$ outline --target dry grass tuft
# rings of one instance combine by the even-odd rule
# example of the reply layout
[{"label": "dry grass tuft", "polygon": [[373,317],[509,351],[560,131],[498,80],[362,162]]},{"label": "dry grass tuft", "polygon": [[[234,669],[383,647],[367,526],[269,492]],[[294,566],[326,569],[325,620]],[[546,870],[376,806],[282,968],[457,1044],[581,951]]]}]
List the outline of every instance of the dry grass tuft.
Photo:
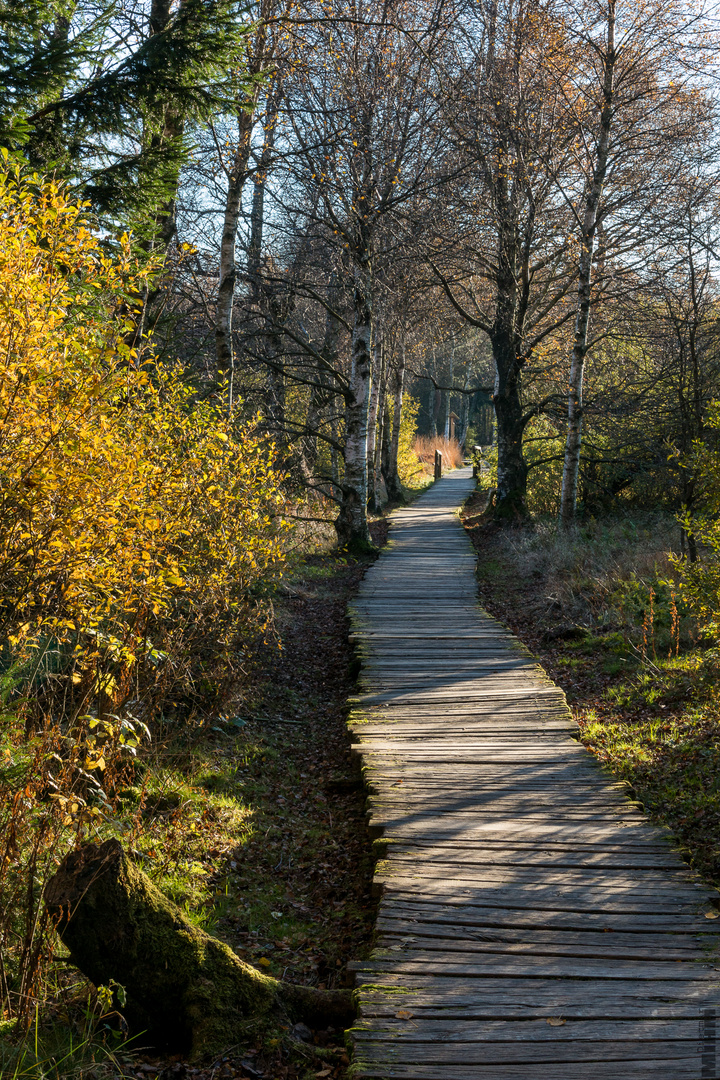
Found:
[{"label": "dry grass tuft", "polygon": [[507,556],[522,576],[534,578],[538,584],[538,607],[545,608],[547,617],[554,613],[586,625],[617,621],[617,603],[631,585],[675,577],[668,554],[679,550],[680,532],[678,524],[671,515],[658,512],[628,518],[592,521],[565,533],[555,522],[536,524],[532,530],[507,533]]},{"label": "dry grass tuft", "polygon": [[460,468],[463,464],[463,452],[457,440],[448,440],[440,436],[418,436],[413,445],[413,450],[419,461],[431,471],[434,467],[435,450],[439,450],[442,454],[443,462],[443,470]]}]

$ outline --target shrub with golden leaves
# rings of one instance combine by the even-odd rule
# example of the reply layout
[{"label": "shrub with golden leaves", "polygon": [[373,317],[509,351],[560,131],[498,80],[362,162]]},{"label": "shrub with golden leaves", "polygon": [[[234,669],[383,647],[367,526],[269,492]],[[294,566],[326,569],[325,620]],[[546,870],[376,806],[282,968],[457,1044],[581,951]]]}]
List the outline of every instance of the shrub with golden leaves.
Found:
[{"label": "shrub with golden leaves", "polygon": [[0,995],[0,1007],[27,1010],[43,950],[37,884],[57,853],[111,820],[111,793],[141,739],[164,710],[187,721],[213,713],[236,674],[241,641],[261,632],[267,620],[262,593],[283,568],[282,498],[271,449],[253,429],[238,430],[215,399],[201,400],[175,369],[131,350],[135,298],[146,284],[126,235],[112,246],[94,232],[84,207],[72,203],[59,185],[9,170],[0,179],[0,599],[2,731],[0,741]]}]

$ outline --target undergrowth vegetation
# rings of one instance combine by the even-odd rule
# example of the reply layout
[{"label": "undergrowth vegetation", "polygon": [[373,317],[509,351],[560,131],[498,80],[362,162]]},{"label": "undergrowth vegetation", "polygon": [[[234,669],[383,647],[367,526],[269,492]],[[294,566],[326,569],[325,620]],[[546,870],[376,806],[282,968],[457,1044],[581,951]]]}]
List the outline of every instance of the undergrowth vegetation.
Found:
[{"label": "undergrowth vegetation", "polygon": [[[250,963],[278,978],[329,988],[344,987],[347,960],[362,956],[371,929],[370,864],[361,782],[348,753],[344,707],[353,681],[344,608],[366,565],[337,550],[330,499],[302,497],[283,473],[283,455],[237,400],[231,416],[221,386],[205,385],[171,362],[160,360],[149,337],[137,349],[138,310],[156,267],[137,261],[130,237],[103,237],[58,184],[10,170],[0,181],[0,622],[4,643],[0,652],[0,1075],[19,1080],[101,1080],[142,1073],[143,1041],[131,1041],[122,1015],[125,989],[117,984],[94,987],[74,970],[47,917],[42,890],[64,856],[80,843],[114,838],[191,921],[219,937]],[[207,1076],[253,1075],[252,1064],[263,1060],[278,1078],[339,1074],[348,1063],[341,1032],[258,1031],[244,1048],[245,1064],[212,1066]],[[402,418],[398,464],[401,481],[412,490],[428,483],[413,447],[418,405],[409,399]],[[383,523],[375,522],[374,539],[383,542]]]},{"label": "undergrowth vegetation", "polygon": [[269,590],[284,568],[284,500],[272,448],[253,427],[237,425],[212,396],[202,399],[174,368],[128,346],[134,328],[135,298],[147,287],[147,272],[137,268],[127,236],[109,249],[56,184],[9,173],[0,184],[0,625],[5,643],[0,660],[0,1009],[4,1018],[27,1030],[47,989],[53,939],[42,902],[42,886],[62,855],[79,841],[118,834],[143,859],[166,843],[164,816],[171,809],[191,821],[182,851],[169,843],[159,871],[170,887],[182,861],[180,894],[203,863],[191,837],[209,818],[228,819],[241,831],[244,809],[218,799],[197,801],[175,791],[176,805],[164,805],[164,788],[178,786],[170,772],[152,771],[135,759],[144,744],[162,749],[180,727],[189,746],[248,672],[254,651],[271,632]]},{"label": "undergrowth vegetation", "polygon": [[[220,714],[200,728],[174,721],[153,727],[153,741],[142,747],[130,781],[112,795],[113,822],[94,835],[118,835],[135,861],[193,922],[229,944],[241,958],[277,978],[332,989],[346,984],[346,961],[362,956],[369,943],[374,910],[370,895],[371,859],[365,831],[362,783],[347,747],[345,705],[353,680],[344,619],[345,606],[365,567],[328,551],[289,566],[282,592],[275,596],[275,625],[284,647],[267,652],[251,683],[240,683]],[[26,1038],[19,1040],[9,1019],[0,1042],[0,1073],[35,1080],[134,1078],[176,1067],[137,1040],[129,1042],[117,1014],[116,987],[93,988],[64,963],[64,949],[55,947],[46,957],[38,980]],[[230,1063],[214,1062],[198,1078],[251,1076],[248,1067],[280,1079],[314,1076],[325,1068],[328,1076],[343,1075],[347,1060],[341,1031],[297,1032],[281,1026],[254,1036],[245,1047],[228,1049]]]},{"label": "undergrowth vegetation", "polygon": [[[628,638],[638,644],[642,643],[643,627],[651,618],[654,634],[665,640],[665,632],[677,631],[677,622],[672,613],[680,603],[684,613],[687,606],[680,599],[681,587],[674,579],[672,556],[679,553],[680,526],[669,513],[654,512],[585,523],[570,531],[560,529],[555,521],[537,521],[530,530],[510,530],[507,536],[507,556],[518,568],[542,582],[535,604],[538,615],[544,618],[563,617],[588,628],[627,629]],[[684,619],[683,634],[691,633],[690,623]]]},{"label": "undergrowth vegetation", "polygon": [[[416,435],[418,414],[420,410],[420,402],[406,394],[402,406],[397,459],[398,475],[403,488],[411,492],[421,490],[429,484],[432,473],[427,467],[427,463],[418,452],[418,440]],[[394,406],[391,402],[389,418],[394,419]]]}]

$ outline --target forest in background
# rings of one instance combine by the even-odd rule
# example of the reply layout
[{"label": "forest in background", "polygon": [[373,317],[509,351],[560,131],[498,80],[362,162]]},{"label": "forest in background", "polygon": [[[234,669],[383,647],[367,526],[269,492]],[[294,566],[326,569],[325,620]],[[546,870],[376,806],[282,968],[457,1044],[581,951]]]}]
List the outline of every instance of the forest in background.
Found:
[{"label": "forest in background", "polygon": [[[676,0],[533,0],[319,3],[302,0],[5,3],[0,1],[1,218],[0,613],[3,629],[0,785],[4,860],[0,869],[0,992],[2,1032],[36,1040],[33,1058],[7,1058],[16,1076],[82,1075],[86,1059],[38,1050],[39,1011],[76,998],[58,976],[42,885],[63,851],[90,837],[120,836],[170,895],[201,925],[214,926],[227,860],[243,862],[228,837],[253,835],[251,799],[264,807],[286,781],[278,764],[292,748],[268,728],[312,711],[319,690],[267,687],[284,639],[299,633],[293,606],[330,604],[322,585],[338,573],[348,591],[382,535],[378,515],[428,481],[436,448],[452,467],[471,454],[481,476],[480,533],[495,545],[500,573],[529,574],[545,605],[534,630],[597,651],[602,664],[635,664],[625,703],[669,661],[668,693],[702,683],[703,709],[715,716],[713,662],[720,608],[718,260],[720,189],[714,13]],[[271,864],[248,914],[226,916],[266,943],[259,965],[282,977],[268,951],[319,951],[313,932],[292,922],[274,939],[262,929],[281,915]],[[353,948],[368,938],[368,908],[360,879],[342,894]],[[120,1006],[116,990],[105,987],[86,1005],[84,1037]],[[632,777],[634,768],[591,717],[591,742]],[[326,778],[333,797],[354,798],[340,749]],[[319,986],[328,959],[299,975]],[[612,560],[596,558],[606,522]],[[319,862],[319,840],[307,822],[307,843]],[[201,848],[206,831],[215,835],[212,859]],[[343,615],[333,608],[331,640]]]},{"label": "forest in background", "polygon": [[607,2],[465,5],[461,2],[330,5],[158,3],[5,7],[0,55],[6,89],[0,135],[35,170],[65,181],[73,198],[85,199],[107,237],[131,231],[136,249],[163,269],[144,290],[131,345],[151,340],[158,356],[170,356],[204,394],[223,393],[229,412],[261,418],[296,489],[314,493],[344,544],[367,543],[365,506],[398,497],[397,446],[405,394],[419,403],[419,431],[497,447],[496,517],[562,511],[563,521],[648,499],[692,513],[700,496],[688,455],[706,434],[709,403],[716,397],[715,325],[718,176],[714,56],[717,40],[712,14],[674,0],[638,7]]}]

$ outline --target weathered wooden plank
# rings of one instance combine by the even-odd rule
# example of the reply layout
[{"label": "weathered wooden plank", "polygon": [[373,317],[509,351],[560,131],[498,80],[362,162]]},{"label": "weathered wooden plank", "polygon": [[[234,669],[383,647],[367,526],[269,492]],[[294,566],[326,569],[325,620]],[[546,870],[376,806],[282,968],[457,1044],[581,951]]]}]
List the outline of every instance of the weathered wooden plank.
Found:
[{"label": "weathered wooden plank", "polygon": [[[686,961],[694,958],[717,965],[720,955],[717,943],[708,947],[700,935],[630,935],[609,932],[595,935],[586,933],[536,931],[492,931],[487,928],[473,932],[472,928],[449,927],[439,928],[423,923],[411,924],[382,917],[378,922],[378,948],[405,952],[421,949],[429,953],[440,951],[450,952],[457,951],[463,954],[501,952],[542,956],[570,956],[574,957],[617,958],[636,961]],[[590,944],[594,936],[597,943]]]},{"label": "weathered wooden plank", "polygon": [[[367,782],[370,799],[406,800],[408,806],[428,800],[442,804],[471,800],[490,806],[501,800],[525,802],[534,796],[539,800],[537,805],[580,806],[606,805],[614,807],[622,804],[622,798],[627,789],[623,786],[608,787],[606,803],[601,799],[602,784],[587,782],[588,792],[583,792],[580,778],[572,780],[557,797],[557,802],[552,802],[553,781],[543,778],[536,781],[501,777],[494,782],[481,776],[474,780],[458,782],[455,797],[447,793],[447,784],[442,776],[432,779],[411,776],[387,777],[378,772],[369,771]],[[625,794],[625,801],[634,807],[640,804],[628,800]]]},{"label": "weathered wooden plank", "polygon": [[[503,1019],[506,1009],[523,1008],[525,1016],[532,1017],[538,1008],[561,1010],[551,1015],[580,1015],[573,1010],[582,1009],[582,1015],[594,1015],[622,1019],[626,1004],[644,1010],[664,1005],[691,1004],[720,1009],[720,981],[716,979],[676,981],[654,980],[650,982],[635,980],[531,979],[519,976],[475,978],[453,976],[383,973],[360,971],[357,977],[363,1016],[378,1010],[381,1000],[384,1014],[394,1005],[393,1016],[398,1008],[427,1009],[435,1015],[452,1017],[458,1009],[464,1015],[487,1019]],[[692,971],[694,964],[690,963],[686,966]]]},{"label": "weathered wooden plank", "polygon": [[[365,763],[366,770],[373,775],[390,780],[408,782],[418,779],[430,782],[443,782],[449,785],[454,777],[456,783],[485,781],[500,784],[519,779],[541,782],[553,782],[560,791],[565,783],[577,782],[602,788],[604,783],[614,787],[618,782],[610,781],[605,773],[588,756],[570,761],[525,763],[516,759],[505,762],[494,761],[474,762],[459,761],[451,764],[435,761],[431,770],[423,761],[406,760],[389,752],[386,757],[378,760],[369,758]],[[362,753],[363,746],[357,744],[358,753]]]},{"label": "weathered wooden plank", "polygon": [[372,802],[368,812],[370,821],[389,828],[396,822],[427,822],[430,835],[434,832],[433,823],[440,819],[445,824],[470,819],[475,823],[478,819],[490,823],[496,820],[505,822],[510,815],[515,816],[526,824],[566,824],[589,823],[614,825],[618,818],[625,824],[637,822],[644,825],[640,811],[635,806],[623,807],[588,805],[585,809],[571,804],[554,808],[550,806],[539,806],[530,810],[526,801],[508,800],[494,808],[491,802],[484,803],[476,799],[472,805],[460,800],[453,804],[437,802],[430,796],[415,803],[394,802],[388,799],[377,799]]},{"label": "weathered wooden plank", "polygon": [[436,728],[441,731],[454,730],[457,735],[465,727],[471,729],[475,727],[482,731],[494,728],[505,731],[509,737],[517,730],[522,730],[525,724],[536,724],[540,729],[548,725],[558,727],[562,730],[578,732],[578,726],[566,707],[562,709],[552,704],[547,708],[525,703],[521,700],[517,702],[501,701],[496,704],[491,701],[485,701],[461,709],[450,706],[439,709],[433,708],[409,710],[402,706],[385,707],[381,710],[367,709],[354,709],[350,716],[350,725],[361,724],[367,727],[379,729],[380,733],[392,734],[395,727],[421,727],[427,724],[431,730]]},{"label": "weathered wooden plank", "polygon": [[466,841],[470,839],[505,842],[511,839],[523,839],[542,844],[550,840],[572,842],[617,842],[621,835],[630,845],[659,844],[660,833],[641,822],[631,822],[626,819],[619,819],[615,822],[590,821],[584,822],[553,820],[538,817],[537,821],[523,818],[490,819],[483,821],[448,815],[393,816],[385,814],[375,822],[390,838],[406,839],[421,836],[438,842],[443,839]]},{"label": "weathered wooden plank", "polygon": [[[361,1020],[351,1028],[353,1038],[364,1042],[400,1040],[419,1044],[451,1042],[491,1044],[494,1048],[498,1043],[536,1042],[554,1043],[558,1040],[558,1025],[549,1025],[546,1020],[530,1020],[523,1024],[501,1021],[480,1021],[470,1024],[459,1021],[425,1020],[421,1023],[410,1023],[406,1020],[389,1017],[381,1023]],[[622,1020],[571,1020],[568,1035],[574,1043],[607,1041],[620,1042],[654,1043],[661,1039],[666,1042],[675,1041],[692,1043],[695,1048],[702,1037],[703,1017],[696,1012],[689,1017]]]},{"label": "weathered wooden plank", "polygon": [[500,927],[551,929],[567,929],[590,933],[610,931],[672,933],[705,933],[717,936],[720,932],[714,925],[717,920],[707,921],[702,914],[697,914],[637,911],[628,912],[622,909],[611,911],[568,911],[550,908],[539,910],[518,905],[500,907],[467,903],[438,903],[437,896],[427,901],[415,894],[401,893],[386,888],[381,905],[381,913],[390,910],[409,920],[432,922],[438,925],[445,922],[453,926]]},{"label": "weathered wooden plank", "polygon": [[514,888],[476,885],[470,888],[452,881],[444,892],[440,882],[431,881],[421,888],[414,882],[405,882],[392,879],[383,883],[383,897],[386,902],[420,905],[437,905],[440,897],[445,905],[472,909],[476,914],[484,913],[486,918],[512,914],[518,919],[523,912],[543,918],[567,916],[589,918],[594,916],[616,926],[618,918],[628,918],[638,923],[644,919],[661,920],[666,924],[675,919],[689,918],[700,928],[704,910],[714,911],[712,905],[702,898],[683,896],[674,902],[670,893],[659,894],[654,904],[652,892],[641,893],[582,888],[575,889],[560,886],[524,885]]},{"label": "weathered wooden plank", "polygon": [[[533,864],[521,867],[507,867],[469,863],[462,864],[418,859],[401,859],[393,852],[393,857],[382,861],[376,868],[376,877],[382,880],[413,880],[418,877],[434,880],[514,884],[530,884],[537,883],[567,885],[585,888],[599,887],[613,890],[644,889],[655,896],[658,880],[656,869],[636,869],[630,874],[619,871],[615,868],[550,868]],[[667,894],[678,895],[685,889],[692,890],[692,896],[720,900],[720,894],[700,885],[691,878],[688,872],[679,868],[662,876]]]},{"label": "weathered wooden plank", "polygon": [[386,812],[394,816],[447,814],[456,816],[470,814],[490,819],[494,816],[522,816],[524,820],[588,820],[600,818],[614,819],[618,817],[635,820],[641,812],[635,803],[624,804],[615,798],[604,803],[599,800],[568,799],[554,803],[546,797],[543,789],[508,793],[504,789],[497,792],[490,791],[479,795],[458,794],[455,798],[445,797],[432,790],[416,792],[405,790],[384,789],[368,796],[367,808],[375,816],[382,818]]},{"label": "weathered wooden plank", "polygon": [[[571,1043],[559,1043],[566,1053],[558,1051],[559,1061],[552,1056],[553,1050],[541,1043],[533,1043],[533,1055],[514,1047],[501,1054],[498,1046],[484,1053],[467,1048],[465,1054],[453,1043],[444,1048],[444,1054],[433,1062],[433,1053],[424,1053],[419,1046],[414,1053],[403,1047],[408,1061],[398,1062],[399,1047],[393,1053],[388,1043],[383,1043],[372,1053],[373,1044],[365,1041],[359,1046],[358,1060],[354,1070],[356,1076],[407,1077],[425,1080],[431,1077],[466,1080],[513,1077],[538,1078],[538,1067],[542,1068],[542,1080],[558,1077],[587,1078],[609,1077],[619,1080],[617,1069],[622,1068],[622,1079],[636,1076],[681,1078],[690,1077],[697,1080],[703,1076],[703,1053],[698,1044],[658,1042],[656,1047],[636,1048],[634,1043],[612,1045],[612,1050],[607,1044],[580,1044],[575,1055],[571,1053]],[[416,1062],[410,1061],[411,1056],[421,1058]]]},{"label": "weathered wooden plank", "polygon": [[637,809],[638,804],[623,799],[623,788],[610,789],[605,800],[598,789],[584,793],[579,790],[564,791],[554,799],[550,784],[505,783],[478,785],[461,785],[452,793],[448,793],[446,786],[437,783],[417,782],[387,782],[377,781],[373,785],[368,796],[368,802],[370,806],[391,804],[397,809],[408,809],[431,805],[435,808],[469,807],[496,811],[505,806],[512,807],[513,812],[542,808],[544,813],[547,808],[589,810],[595,807],[617,810]]},{"label": "weathered wooden plank", "polygon": [[519,1043],[515,1040],[497,1041],[490,1046],[480,1041],[471,1041],[433,1043],[399,1038],[383,1040],[364,1037],[359,1045],[359,1062],[391,1062],[399,1059],[408,1064],[486,1065],[533,1064],[571,1062],[575,1063],[613,1061],[622,1063],[661,1058],[665,1060],[692,1059],[695,1054],[699,1065],[702,1055],[702,1040],[696,1024],[694,1036],[686,1039],[666,1040],[657,1035],[650,1046],[647,1041],[613,1039],[609,1034],[599,1040],[576,1040],[570,1037],[558,1039],[558,1027],[554,1031],[555,1039],[536,1040],[529,1046],[526,1040]]},{"label": "weathered wooden plank", "polygon": [[692,893],[687,886],[677,885],[676,889],[654,889],[646,882],[641,886],[612,886],[598,883],[591,887],[585,882],[559,884],[535,880],[520,881],[477,879],[469,881],[457,876],[444,879],[437,877],[422,878],[405,876],[385,876],[385,892],[394,896],[407,895],[418,901],[431,901],[441,895],[447,898],[447,902],[459,904],[465,901],[476,906],[494,907],[511,903],[515,910],[534,904],[536,910],[612,912],[616,910],[638,913],[647,911],[651,913],[676,912],[695,913],[702,907],[709,908],[718,895],[705,890]]},{"label": "weathered wooden plank", "polygon": [[446,781],[442,778],[411,777],[385,778],[376,774],[369,783],[369,798],[377,800],[391,800],[398,803],[403,799],[408,806],[431,799],[437,805],[452,805],[461,802],[469,804],[473,802],[497,808],[501,801],[526,804],[528,800],[534,797],[539,801],[535,805],[580,806],[605,806],[640,805],[628,801],[625,786],[607,787],[607,797],[603,799],[602,784],[588,784],[588,791],[583,791],[581,783],[575,782],[558,792],[554,792],[554,782],[546,780],[506,780],[500,778],[493,781],[459,782],[450,794]]},{"label": "weathered wooden plank", "polygon": [[466,846],[448,841],[446,848],[438,848],[430,841],[411,844],[393,844],[393,857],[401,859],[406,851],[411,861],[416,850],[418,860],[427,857],[430,864],[436,859],[464,865],[471,858],[474,865],[500,868],[575,869],[615,869],[618,873],[662,870],[670,876],[688,874],[688,868],[671,849],[654,852],[634,851],[601,846],[577,849],[574,845],[556,845],[550,851],[545,844],[542,851],[534,851],[535,845],[531,844],[506,847],[487,844],[468,850]]},{"label": "weathered wooden plank", "polygon": [[[698,1072],[703,1066],[700,1058],[696,1056],[688,1059],[671,1061],[656,1059],[623,1063],[619,1073],[617,1061],[602,1063],[564,1064],[542,1065],[542,1080],[701,1080],[717,1080],[718,1072]],[[509,1065],[473,1065],[451,1066],[443,1064],[372,1064],[359,1061],[354,1069],[354,1076],[380,1080],[468,1080],[539,1080],[537,1064]]]},{"label": "weathered wooden plank", "polygon": [[686,961],[666,962],[637,962],[615,959],[611,963],[591,957],[581,959],[562,956],[550,957],[527,955],[482,953],[461,958],[455,953],[428,952],[421,955],[408,952],[379,954],[381,950],[375,950],[371,959],[353,964],[349,970],[378,973],[389,969],[401,977],[411,978],[416,974],[421,974],[486,979],[490,978],[563,979],[570,978],[594,982],[637,980],[655,982],[689,983],[708,982],[716,990],[720,982],[717,967],[698,961],[692,964]]}]

